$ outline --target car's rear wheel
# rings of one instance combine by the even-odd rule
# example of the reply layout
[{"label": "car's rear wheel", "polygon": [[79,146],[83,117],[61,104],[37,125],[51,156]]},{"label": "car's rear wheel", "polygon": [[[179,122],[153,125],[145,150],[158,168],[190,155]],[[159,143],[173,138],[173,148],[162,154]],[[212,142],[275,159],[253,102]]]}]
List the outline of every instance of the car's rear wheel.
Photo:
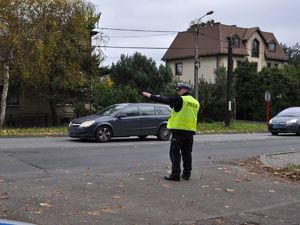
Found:
[{"label": "car's rear wheel", "polygon": [[106,126],[100,126],[97,130],[95,135],[96,141],[104,143],[102,142],[109,142],[112,136],[112,129],[110,127]]},{"label": "car's rear wheel", "polygon": [[272,135],[278,135],[278,132],[271,132]]},{"label": "car's rear wheel", "polygon": [[166,125],[162,125],[159,130],[157,136],[158,140],[166,141],[170,139],[171,133],[167,128]]}]

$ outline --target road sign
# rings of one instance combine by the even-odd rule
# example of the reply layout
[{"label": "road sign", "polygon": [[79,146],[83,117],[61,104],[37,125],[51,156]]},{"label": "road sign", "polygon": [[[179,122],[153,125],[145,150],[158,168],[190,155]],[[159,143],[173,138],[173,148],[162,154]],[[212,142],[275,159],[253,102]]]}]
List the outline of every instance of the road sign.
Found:
[{"label": "road sign", "polygon": [[265,96],[265,101],[268,102],[270,102],[271,98],[271,95],[269,91],[266,91],[265,94],[264,98]]}]

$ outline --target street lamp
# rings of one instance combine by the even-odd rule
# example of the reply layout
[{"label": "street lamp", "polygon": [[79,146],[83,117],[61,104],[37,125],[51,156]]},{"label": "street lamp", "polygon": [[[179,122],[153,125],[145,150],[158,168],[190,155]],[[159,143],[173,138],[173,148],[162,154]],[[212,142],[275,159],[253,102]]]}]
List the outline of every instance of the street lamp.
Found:
[{"label": "street lamp", "polygon": [[200,67],[199,55],[198,50],[199,46],[198,45],[199,31],[200,23],[201,19],[208,15],[210,15],[214,13],[214,11],[209,11],[204,15],[200,17],[197,21],[196,27],[195,40],[195,52],[194,69],[194,79],[195,97],[198,101],[199,100],[198,79],[198,71]]},{"label": "street lamp", "polygon": [[[96,36],[99,32],[95,30],[95,28],[93,24],[90,28],[90,51],[89,58],[90,68],[92,65],[91,66],[92,62],[92,53],[93,49],[92,46],[92,42],[93,36]],[[92,73],[93,72],[89,71],[90,86],[89,89],[90,87],[89,94],[89,108],[91,114],[92,111]]]}]

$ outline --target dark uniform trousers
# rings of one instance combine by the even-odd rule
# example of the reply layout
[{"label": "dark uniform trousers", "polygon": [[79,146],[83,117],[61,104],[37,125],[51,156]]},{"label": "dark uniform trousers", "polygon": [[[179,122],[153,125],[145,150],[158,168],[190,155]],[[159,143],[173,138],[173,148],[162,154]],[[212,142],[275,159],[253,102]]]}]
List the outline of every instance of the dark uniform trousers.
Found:
[{"label": "dark uniform trousers", "polygon": [[189,134],[174,134],[173,132],[172,136],[170,150],[170,157],[172,164],[172,175],[179,177],[181,172],[181,158],[182,156],[183,166],[183,175],[190,177],[191,175],[192,165],[192,153],[193,139],[193,135]]}]

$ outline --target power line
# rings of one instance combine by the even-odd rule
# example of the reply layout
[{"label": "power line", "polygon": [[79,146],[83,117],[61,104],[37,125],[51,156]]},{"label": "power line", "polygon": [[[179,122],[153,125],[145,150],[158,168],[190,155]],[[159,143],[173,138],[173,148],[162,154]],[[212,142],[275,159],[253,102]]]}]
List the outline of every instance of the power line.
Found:
[{"label": "power line", "polygon": [[[144,49],[163,50],[170,49],[170,50],[174,49],[181,50],[194,49],[194,47],[188,48],[180,48],[160,47],[152,47],[132,46],[108,46],[100,45],[98,46],[94,46],[97,47],[112,48],[119,49]],[[107,30],[124,31],[143,32],[152,32],[171,33],[178,33],[183,31],[160,30],[154,30],[136,29],[116,28],[111,28],[104,27],[99,29]],[[228,42],[220,39],[216,37],[200,32],[200,34],[209,38],[228,44]],[[154,35],[136,36],[119,36],[120,38],[129,37],[148,37],[155,36],[170,35],[168,34],[162,34],[158,35]],[[249,51],[253,50],[251,49],[250,49],[245,46],[245,49]],[[259,51],[260,54],[262,54],[265,52]],[[207,48],[198,48],[201,49],[209,49]],[[187,32],[193,33],[195,32],[188,31]],[[227,47],[220,47],[222,48],[226,48],[227,50]],[[114,37],[117,38],[119,37]]]},{"label": "power line", "polygon": [[134,29],[118,28],[113,28],[101,27],[103,28],[99,28],[97,29],[108,30],[121,31],[125,31],[140,32],[152,32],[167,33],[177,33],[182,31],[163,30],[154,30],[138,29]]},{"label": "power line", "polygon": [[131,35],[117,36],[103,35],[103,37],[114,38],[134,38],[138,37],[136,38],[141,37],[153,37],[162,36],[173,35],[171,34],[155,34],[151,35]]}]

